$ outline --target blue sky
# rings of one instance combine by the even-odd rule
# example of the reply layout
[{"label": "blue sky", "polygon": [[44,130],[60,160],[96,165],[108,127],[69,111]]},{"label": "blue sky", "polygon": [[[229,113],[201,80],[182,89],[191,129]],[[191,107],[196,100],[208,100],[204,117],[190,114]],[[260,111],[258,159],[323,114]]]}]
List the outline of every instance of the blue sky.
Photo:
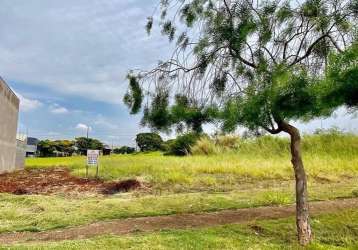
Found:
[{"label": "blue sky", "polygon": [[[59,139],[85,135],[86,126],[91,127],[90,135],[116,145],[132,144],[136,133],[148,130],[139,126],[140,117],[129,115],[127,109],[122,103],[122,97],[127,88],[126,75],[130,69],[149,68],[160,60],[168,57],[171,47],[166,38],[160,36],[160,32],[156,29],[149,38],[144,28],[147,16],[151,15],[159,0],[66,0],[56,1],[34,0],[2,0],[0,11],[0,28],[1,32],[0,47],[0,74],[16,92],[22,101],[20,116],[20,132],[28,132],[32,137]],[[308,124],[296,123],[304,132],[310,132],[321,125],[325,128],[336,126],[349,131],[358,132],[358,118],[353,115],[347,115],[342,108],[334,117],[323,120],[319,119]]]}]

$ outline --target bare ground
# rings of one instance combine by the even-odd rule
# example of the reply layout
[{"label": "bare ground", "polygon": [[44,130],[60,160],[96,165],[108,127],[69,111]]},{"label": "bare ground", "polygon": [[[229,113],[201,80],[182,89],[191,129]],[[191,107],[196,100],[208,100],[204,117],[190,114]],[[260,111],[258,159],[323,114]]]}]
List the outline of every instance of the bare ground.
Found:
[{"label": "bare ground", "polygon": [[[182,229],[222,225],[226,224],[243,223],[252,222],[256,220],[285,218],[294,215],[295,211],[295,205],[276,207],[264,207],[234,210],[229,210],[211,213],[195,214],[187,214],[167,216],[150,217],[140,218],[134,218],[122,220],[116,220],[91,224],[67,229],[32,233],[34,232],[25,232],[0,234],[0,244],[9,244],[19,242],[59,241],[66,240],[71,240],[84,239],[102,235],[119,235],[128,234],[136,232],[148,232],[166,229]],[[344,209],[349,209],[358,208],[358,199],[342,199],[342,200],[311,202],[310,211],[312,215],[334,212]]]},{"label": "bare ground", "polygon": [[18,195],[39,194],[47,195],[52,194],[69,194],[69,195],[81,193],[102,194],[108,195],[120,192],[125,192],[143,187],[143,186],[138,180],[126,180],[118,182],[105,182],[99,179],[89,179],[72,176],[69,169],[63,168],[50,168],[48,169],[34,169],[18,171],[11,173],[0,174],[0,193],[10,193]]}]

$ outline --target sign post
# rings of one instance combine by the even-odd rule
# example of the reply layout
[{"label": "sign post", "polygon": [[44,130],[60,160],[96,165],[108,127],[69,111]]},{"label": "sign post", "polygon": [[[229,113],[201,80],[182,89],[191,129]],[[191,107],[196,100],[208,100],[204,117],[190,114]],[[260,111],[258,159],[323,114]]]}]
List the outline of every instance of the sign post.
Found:
[{"label": "sign post", "polygon": [[86,173],[86,178],[88,178],[88,167],[91,166],[96,166],[96,178],[98,178],[99,170],[99,159],[100,151],[98,150],[87,150],[87,156]]}]

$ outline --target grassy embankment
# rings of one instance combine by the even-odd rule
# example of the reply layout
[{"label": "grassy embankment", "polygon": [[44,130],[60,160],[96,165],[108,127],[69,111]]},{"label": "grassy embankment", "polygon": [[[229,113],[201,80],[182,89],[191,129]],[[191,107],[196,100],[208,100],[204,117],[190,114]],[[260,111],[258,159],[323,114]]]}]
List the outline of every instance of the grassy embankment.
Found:
[{"label": "grassy embankment", "polygon": [[[84,224],[96,221],[130,217],[151,216],[180,213],[189,213],[259,206],[288,204],[294,202],[292,174],[289,158],[287,140],[265,137],[255,141],[242,141],[235,152],[227,152],[220,155],[179,157],[163,156],[159,153],[104,157],[101,162],[101,172],[103,177],[107,179],[115,179],[138,178],[146,182],[151,186],[150,191],[142,191],[108,197],[95,196],[91,197],[43,196],[17,196],[5,194],[0,194],[0,232],[17,231],[37,231]],[[309,178],[311,200],[319,200],[332,199],[339,197],[352,197],[358,195],[358,136],[330,134],[332,135],[309,136],[304,138],[304,157]],[[40,168],[58,166],[68,166],[77,175],[84,175],[84,158],[80,157],[71,158],[29,159],[27,163],[28,168]]]},{"label": "grassy embankment", "polygon": [[[0,247],[0,249],[106,249],[206,249],[253,249],[257,250],[264,249],[302,249],[296,244],[295,228],[292,217],[287,219],[260,221],[253,222],[246,225],[228,225],[203,229],[187,230],[171,230],[153,233],[137,233],[133,235],[120,237],[112,236],[104,236],[86,240],[80,240],[50,243],[42,243],[22,244]],[[305,249],[325,250],[336,249],[358,249],[358,212],[350,210],[338,213],[322,215],[312,219],[312,224],[315,235],[315,239],[313,243]]]}]

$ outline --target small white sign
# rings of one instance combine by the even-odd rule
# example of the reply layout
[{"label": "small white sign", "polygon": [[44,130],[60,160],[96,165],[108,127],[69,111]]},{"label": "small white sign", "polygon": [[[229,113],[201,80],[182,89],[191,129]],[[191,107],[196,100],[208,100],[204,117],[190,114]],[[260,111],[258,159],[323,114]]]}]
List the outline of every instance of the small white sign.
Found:
[{"label": "small white sign", "polygon": [[98,165],[98,163],[100,152],[99,150],[87,150],[87,165]]}]

